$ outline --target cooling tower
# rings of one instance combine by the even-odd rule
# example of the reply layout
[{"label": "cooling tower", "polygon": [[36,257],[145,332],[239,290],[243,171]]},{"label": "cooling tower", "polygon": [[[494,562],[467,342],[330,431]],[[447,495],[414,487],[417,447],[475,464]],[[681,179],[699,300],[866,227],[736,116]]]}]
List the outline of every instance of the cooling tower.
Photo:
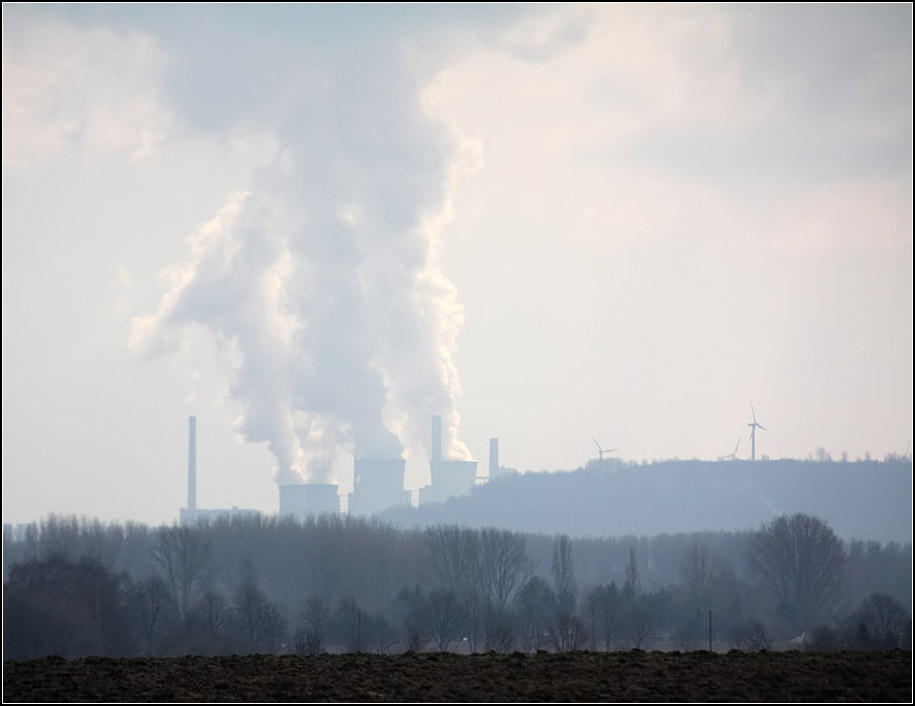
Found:
[{"label": "cooling tower", "polygon": [[280,502],[279,512],[280,516],[293,516],[303,520],[310,515],[328,514],[339,515],[339,505],[338,486],[334,484],[280,484],[279,488]]},{"label": "cooling tower", "polygon": [[349,514],[369,515],[383,511],[391,507],[409,503],[409,491],[404,491],[404,477],[406,460],[402,459],[356,459],[354,469],[353,503],[349,510]]},{"label": "cooling tower", "polygon": [[429,499],[435,502],[444,502],[448,497],[466,494],[474,487],[477,469],[477,461],[442,460],[430,463],[431,479],[431,495]]}]

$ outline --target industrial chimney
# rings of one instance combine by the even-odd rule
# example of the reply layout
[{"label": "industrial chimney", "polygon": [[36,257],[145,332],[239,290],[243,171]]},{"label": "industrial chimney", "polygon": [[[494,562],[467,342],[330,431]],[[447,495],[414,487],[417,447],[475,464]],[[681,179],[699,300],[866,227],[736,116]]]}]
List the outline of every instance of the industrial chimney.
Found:
[{"label": "industrial chimney", "polygon": [[187,509],[192,512],[196,511],[196,416],[189,416],[189,436],[188,459],[188,494]]},{"label": "industrial chimney", "polygon": [[420,503],[433,502],[443,502],[449,497],[468,493],[475,485],[477,466],[477,461],[469,461],[449,459],[443,459],[442,444],[441,415],[435,415],[432,419],[432,451],[430,461],[431,485],[420,489]]},{"label": "industrial chimney", "polygon": [[441,420],[441,415],[434,415],[432,418],[432,448],[431,461],[438,462],[442,460],[442,443]]},{"label": "industrial chimney", "polygon": [[498,438],[490,438],[489,463],[489,478],[494,479],[499,473],[499,457]]}]

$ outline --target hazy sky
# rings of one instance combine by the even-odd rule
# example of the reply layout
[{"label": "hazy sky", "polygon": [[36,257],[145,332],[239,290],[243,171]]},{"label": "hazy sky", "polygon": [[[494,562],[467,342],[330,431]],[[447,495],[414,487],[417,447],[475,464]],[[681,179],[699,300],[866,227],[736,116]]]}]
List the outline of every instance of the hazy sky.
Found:
[{"label": "hazy sky", "polygon": [[154,522],[171,521],[186,498],[187,416],[198,416],[198,505],[278,509],[274,477],[334,478],[346,490],[352,486],[352,457],[406,453],[408,487],[428,483],[427,449],[433,411],[445,414],[452,454],[469,453],[486,467],[489,437],[499,436],[502,464],[523,469],[574,469],[596,455],[592,435],[624,459],[715,458],[734,450],[745,459],[751,399],[761,424],[756,453],[804,458],[819,447],[852,457],[904,452],[913,437],[912,5],[565,6],[198,5],[3,5],[3,520],[22,523],[55,511]]}]

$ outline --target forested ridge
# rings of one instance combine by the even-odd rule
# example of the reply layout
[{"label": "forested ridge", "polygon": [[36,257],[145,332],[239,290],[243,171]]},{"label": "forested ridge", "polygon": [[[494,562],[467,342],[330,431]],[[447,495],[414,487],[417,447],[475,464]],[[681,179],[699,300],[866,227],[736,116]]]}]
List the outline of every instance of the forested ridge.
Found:
[{"label": "forested ridge", "polygon": [[570,472],[530,473],[501,478],[474,488],[469,495],[417,508],[395,508],[383,516],[403,527],[421,527],[444,522],[476,527],[493,525],[523,532],[567,533],[576,536],[654,535],[712,530],[753,530],[776,515],[803,512],[822,518],[843,540],[852,538],[912,542],[912,464],[908,458],[890,455],[885,460],[834,461],[822,449],[816,460],[707,461],[675,460],[635,463],[612,459],[594,460],[584,467]]}]

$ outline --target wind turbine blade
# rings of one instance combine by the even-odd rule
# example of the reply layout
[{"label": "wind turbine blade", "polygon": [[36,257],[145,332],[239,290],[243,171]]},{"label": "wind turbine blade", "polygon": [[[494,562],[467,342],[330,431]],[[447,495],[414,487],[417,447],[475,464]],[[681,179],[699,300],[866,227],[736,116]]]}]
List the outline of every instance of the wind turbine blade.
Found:
[{"label": "wind turbine blade", "polygon": [[760,424],[757,424],[757,426],[761,429],[766,430],[768,429]]},{"label": "wind turbine blade", "polygon": [[755,415],[755,409],[753,408],[752,401],[751,403],[751,410],[753,418],[753,423],[755,424],[757,421]]},{"label": "wind turbine blade", "polygon": [[603,451],[601,447],[594,437],[592,437],[592,439],[596,445],[600,453],[601,452]]},{"label": "wind turbine blade", "polygon": [[740,442],[740,438],[739,437],[737,444],[735,445],[735,449],[733,453],[735,456],[737,452],[738,451]]}]

